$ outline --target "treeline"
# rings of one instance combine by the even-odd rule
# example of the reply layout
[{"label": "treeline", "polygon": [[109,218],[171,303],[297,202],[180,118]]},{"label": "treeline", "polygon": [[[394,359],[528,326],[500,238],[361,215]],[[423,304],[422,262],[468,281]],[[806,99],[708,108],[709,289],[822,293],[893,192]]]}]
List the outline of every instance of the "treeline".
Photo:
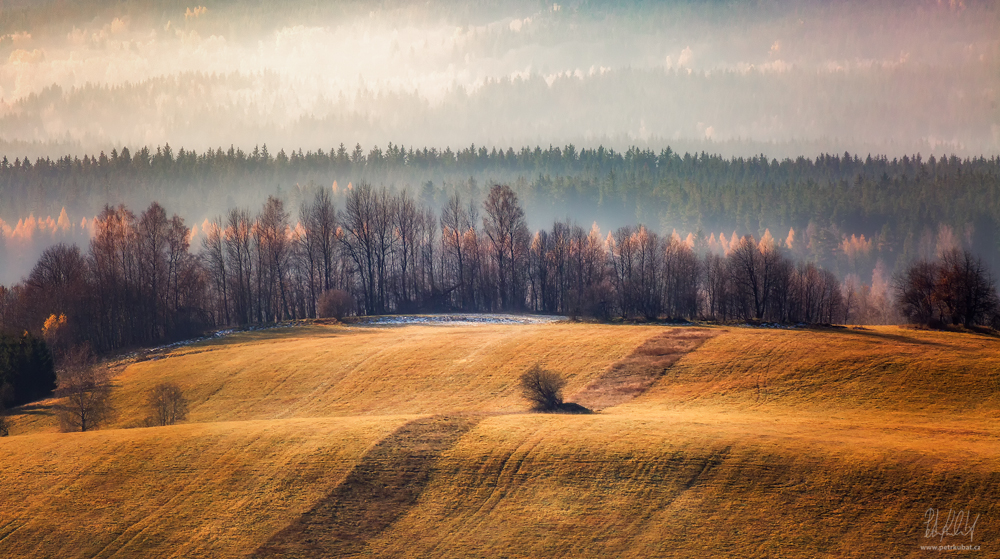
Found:
[{"label": "treeline", "polygon": [[[530,232],[518,195],[507,185],[493,185],[481,204],[453,193],[439,214],[411,198],[407,192],[361,184],[348,190],[339,209],[327,189],[316,189],[313,197],[298,208],[296,221],[281,199],[271,195],[258,213],[237,207],[211,221],[197,250],[192,251],[189,226],[154,202],[138,216],[124,206],[106,207],[95,221],[95,231],[86,253],[76,246],[56,245],[47,249],[24,281],[10,288],[0,287],[0,329],[44,334],[57,351],[85,343],[102,352],[189,337],[213,327],[267,323],[309,317],[445,311],[483,312],[523,311],[603,318],[752,320],[797,323],[887,322],[894,320],[888,293],[851,281],[839,282],[833,273],[808,262],[795,262],[774,239],[744,236],[723,251],[705,251],[675,235],[663,237],[642,226],[623,226],[605,236],[599,230],[557,220],[550,229]],[[993,318],[982,314],[974,322]]]},{"label": "treeline", "polygon": [[271,152],[265,144],[247,152],[237,147],[210,149],[200,153],[182,148],[176,151],[170,146],[113,149],[109,154],[36,158],[34,162],[5,153],[0,160],[0,172],[5,189],[35,177],[64,181],[73,177],[78,187],[86,189],[89,177],[108,180],[212,178],[234,173],[242,177],[254,174],[288,173],[293,180],[307,178],[310,173],[358,173],[362,171],[395,171],[436,170],[471,175],[486,171],[519,173],[528,176],[618,175],[618,180],[628,183],[631,179],[656,180],[667,178],[691,179],[700,183],[737,181],[749,185],[757,183],[813,182],[816,187],[835,185],[841,181],[912,178],[953,179],[962,174],[995,179],[1000,173],[1000,157],[976,158],[906,156],[890,160],[886,156],[822,154],[814,158],[770,159],[764,155],[728,158],[703,152],[679,154],[668,147],[658,152],[633,146],[625,151],[603,148],[578,148],[574,145],[499,149],[473,145],[457,150],[400,146],[390,143],[383,149],[375,145],[366,152],[360,144],[307,151],[299,150]]},{"label": "treeline", "polygon": [[[668,148],[659,152],[634,148],[624,151],[565,147],[501,149],[472,146],[459,150],[416,149],[390,144],[384,149],[341,146],[325,150],[270,153],[265,145],[248,153],[232,147],[197,152],[165,146],[89,156],[34,160],[0,158],[0,195],[5,200],[4,219],[15,220],[44,208],[55,216],[63,206],[78,212],[93,212],[94,200],[119,200],[134,206],[158,199],[179,208],[180,214],[202,216],[207,209],[233,207],[276,191],[294,208],[310,198],[313,185],[372,183],[398,185],[422,204],[440,209],[454,191],[478,200],[483,194],[478,186],[495,181],[510,184],[537,226],[554,216],[573,215],[590,220],[599,217],[606,224],[649,223],[658,231],[733,232],[761,237],[765,231],[796,231],[801,243],[795,258],[810,260],[842,277],[850,273],[868,275],[879,258],[898,273],[909,260],[932,257],[939,229],[945,226],[962,246],[982,255],[995,267],[1000,227],[1000,158],[906,157],[891,160],[883,156],[831,155],[778,161],[764,156],[728,159],[708,154],[677,154]],[[859,258],[843,249],[843,240],[857,234],[867,242]]]}]

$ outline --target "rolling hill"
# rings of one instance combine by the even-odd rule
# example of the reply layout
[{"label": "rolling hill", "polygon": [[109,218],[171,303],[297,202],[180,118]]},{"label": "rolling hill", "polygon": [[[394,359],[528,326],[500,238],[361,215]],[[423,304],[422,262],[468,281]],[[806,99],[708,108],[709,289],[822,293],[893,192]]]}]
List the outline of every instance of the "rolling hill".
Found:
[{"label": "rolling hill", "polygon": [[[946,544],[980,546],[971,556],[1000,555],[997,489],[1000,484],[1000,340],[994,337],[893,328],[796,330],[603,325],[564,323],[522,325],[303,326],[245,333],[165,351],[120,365],[114,395],[119,417],[102,431],[60,434],[46,401],[13,418],[12,436],[0,440],[0,556],[114,557],[453,556],[481,557],[678,556],[925,556],[920,546]],[[590,415],[531,414],[517,392],[517,375],[537,362],[567,376],[566,398],[598,410]],[[190,418],[175,426],[140,429],[144,391],[161,381],[177,382],[190,400]],[[943,531],[948,511],[969,511],[973,533],[925,538],[927,509],[940,510],[939,531]]]}]

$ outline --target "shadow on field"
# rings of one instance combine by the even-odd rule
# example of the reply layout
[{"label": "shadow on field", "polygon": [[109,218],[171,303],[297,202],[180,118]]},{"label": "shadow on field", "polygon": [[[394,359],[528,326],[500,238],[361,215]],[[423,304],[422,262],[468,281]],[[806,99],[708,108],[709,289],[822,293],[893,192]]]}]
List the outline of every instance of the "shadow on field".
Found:
[{"label": "shadow on field", "polygon": [[699,328],[672,328],[648,339],[628,356],[611,365],[603,374],[573,396],[574,401],[595,411],[624,403],[642,394],[664,375],[666,371],[682,357],[697,348],[708,339],[716,335],[718,330]]},{"label": "shadow on field", "polygon": [[339,485],[308,512],[276,534],[252,555],[256,558],[299,557],[344,557],[362,552],[368,540],[377,536],[408,511],[430,481],[432,471],[439,457],[479,422],[479,418],[467,416],[436,416],[408,422],[370,450]]},{"label": "shadow on field", "polygon": [[227,335],[217,338],[197,342],[191,346],[204,345],[232,345],[251,341],[296,339],[307,335],[311,338],[331,338],[357,334],[356,330],[331,325],[315,324],[302,324],[298,325],[264,328],[253,330],[233,332]]},{"label": "shadow on field", "polygon": [[[181,355],[188,356],[242,344],[291,340],[307,336],[311,338],[333,338],[364,333],[357,329],[349,328],[327,328],[325,323],[297,324],[286,326],[266,326],[251,330],[227,331],[201,339],[187,340],[149,349],[138,351],[135,355],[137,361],[154,360]],[[183,350],[183,353],[173,353],[178,350]]]},{"label": "shadow on field", "polygon": [[47,404],[39,404],[27,404],[19,407],[14,410],[17,413],[25,415],[44,416],[54,416],[54,406]]},{"label": "shadow on field", "polygon": [[894,334],[870,330],[855,330],[839,330],[839,332],[855,336],[877,340],[888,341],[905,344],[925,346],[942,347],[948,347],[948,344],[937,342],[899,334]]}]

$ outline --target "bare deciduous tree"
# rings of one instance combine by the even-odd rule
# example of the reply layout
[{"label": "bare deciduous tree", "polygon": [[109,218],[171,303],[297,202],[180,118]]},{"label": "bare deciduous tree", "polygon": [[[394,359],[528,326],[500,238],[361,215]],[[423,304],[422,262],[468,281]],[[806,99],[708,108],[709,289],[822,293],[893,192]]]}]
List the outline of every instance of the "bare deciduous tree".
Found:
[{"label": "bare deciduous tree", "polygon": [[416,268],[416,246],[422,224],[421,215],[413,199],[403,190],[399,195],[394,208],[393,216],[395,233],[399,241],[393,255],[398,274],[398,282],[395,288],[397,299],[397,309],[412,309],[418,296],[414,272]]},{"label": "bare deciduous tree", "polygon": [[[33,300],[32,306],[37,309],[37,318],[43,320],[50,315],[79,317],[85,313],[84,301],[88,293],[87,276],[87,262],[77,245],[69,246],[61,243],[44,250],[25,283],[27,299]],[[62,338],[70,338],[69,332],[80,327],[79,320],[62,325]],[[49,346],[58,353],[67,348],[61,345]]]},{"label": "bare deciduous tree", "polygon": [[997,297],[995,281],[981,259],[967,250],[953,249],[942,255],[938,290],[938,298],[942,301],[953,324],[961,324],[968,327],[987,323],[1000,304]]},{"label": "bare deciduous tree", "polygon": [[934,326],[950,323],[967,327],[986,324],[1000,307],[994,279],[980,259],[968,251],[953,249],[946,252],[938,262],[919,261],[912,264],[896,282],[897,305],[905,317],[916,323]]},{"label": "bare deciduous tree", "polygon": [[253,264],[253,221],[248,210],[244,209],[234,208],[229,210],[226,220],[226,226],[224,232],[224,242],[226,258],[231,283],[236,283],[230,287],[231,299],[236,322],[242,324],[251,323],[254,316],[252,289],[252,278],[255,270]]},{"label": "bare deciduous tree", "polygon": [[467,265],[465,261],[463,238],[466,232],[472,228],[468,215],[463,206],[459,195],[456,193],[449,198],[441,213],[442,256],[447,260],[443,272],[447,273],[446,280],[456,286],[455,292],[457,296],[456,306],[465,311],[470,303],[469,298],[465,270]]},{"label": "bare deciduous tree", "polygon": [[315,307],[321,293],[332,288],[336,263],[336,211],[329,193],[326,189],[317,189],[313,202],[303,202],[300,211],[300,220],[302,227],[302,234],[298,236],[300,258],[306,268],[304,276],[308,278],[309,311],[312,316],[316,314]]},{"label": "bare deciduous tree", "polygon": [[217,297],[216,323],[227,324],[231,321],[229,296],[225,239],[227,234],[221,217],[217,217],[209,223],[205,230],[202,239],[202,246],[201,259],[207,274],[210,278]]},{"label": "bare deciduous tree", "polygon": [[319,189],[309,211],[308,228],[316,241],[316,247],[320,256],[319,266],[322,273],[322,286],[324,290],[333,289],[336,261],[336,209],[328,191],[324,189]]},{"label": "bare deciduous tree", "polygon": [[140,215],[136,228],[135,239],[139,276],[140,306],[144,318],[142,326],[148,330],[149,339],[158,339],[161,335],[161,319],[163,296],[167,288],[167,267],[165,254],[168,250],[168,232],[170,221],[164,208],[154,201],[146,211]]},{"label": "bare deciduous tree", "polygon": [[904,275],[896,280],[896,291],[897,303],[901,312],[907,319],[920,324],[933,324],[939,321],[939,306],[935,296],[935,290],[939,280],[940,270],[933,262],[919,261],[912,265],[905,271]]},{"label": "bare deciduous tree", "polygon": [[557,411],[563,403],[562,392],[566,382],[558,373],[545,369],[537,364],[520,376],[519,383],[522,395],[528,400],[534,404],[535,409],[542,411]]},{"label": "bare deciduous tree", "polygon": [[284,210],[284,204],[280,198],[269,196],[252,230],[257,251],[257,281],[258,319],[265,322],[282,320],[290,316],[288,289],[288,276],[290,264],[291,248],[287,234],[289,214]]},{"label": "bare deciduous tree", "polygon": [[56,395],[65,399],[56,407],[62,431],[84,431],[91,430],[114,418],[114,410],[110,402],[111,386],[111,378],[107,368],[96,363],[89,348],[77,348],[70,352],[64,360],[63,366],[58,372],[58,386]]},{"label": "bare deciduous tree", "polygon": [[186,418],[188,410],[187,403],[179,386],[174,383],[160,383],[153,387],[147,395],[147,406],[149,413],[147,422],[152,425],[164,426],[171,425]]},{"label": "bare deciduous tree", "polygon": [[138,334],[144,330],[138,322],[135,291],[137,272],[135,253],[135,214],[123,205],[116,207],[106,206],[93,222],[94,232],[91,239],[89,255],[93,297],[95,302],[94,313],[97,319],[92,326],[95,330],[92,336],[98,348],[115,349],[135,343]]},{"label": "bare deciduous tree", "polygon": [[379,269],[377,256],[378,246],[377,240],[378,234],[373,226],[379,203],[377,193],[367,183],[362,183],[348,192],[343,212],[337,220],[342,226],[343,234],[339,237],[345,253],[349,255],[358,273],[364,298],[364,314],[375,314],[380,311],[376,287],[378,283],[376,278]]},{"label": "bare deciduous tree", "polygon": [[486,214],[483,219],[484,229],[491,246],[491,255],[496,268],[501,309],[510,310],[523,307],[525,301],[523,292],[524,286],[520,276],[525,267],[523,263],[527,256],[530,239],[524,212],[514,191],[507,185],[493,184],[483,206]]}]

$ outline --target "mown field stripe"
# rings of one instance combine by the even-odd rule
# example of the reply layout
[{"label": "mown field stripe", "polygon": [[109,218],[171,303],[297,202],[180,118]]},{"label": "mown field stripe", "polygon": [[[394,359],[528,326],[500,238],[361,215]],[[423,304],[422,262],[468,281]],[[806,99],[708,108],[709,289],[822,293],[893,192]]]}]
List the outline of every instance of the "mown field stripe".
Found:
[{"label": "mown field stripe", "polygon": [[367,542],[387,529],[413,506],[430,481],[432,470],[439,457],[479,422],[480,418],[467,415],[423,417],[406,423],[367,452],[344,480],[310,510],[273,536],[252,555],[256,558],[341,557],[354,555],[363,551]]},{"label": "mown field stripe", "polygon": [[604,373],[570,398],[574,402],[596,411],[625,403],[642,394],[664,375],[666,371],[685,355],[698,348],[708,339],[718,334],[718,330],[703,328],[679,328],[671,327],[660,333],[649,338],[629,355],[609,366]]}]

